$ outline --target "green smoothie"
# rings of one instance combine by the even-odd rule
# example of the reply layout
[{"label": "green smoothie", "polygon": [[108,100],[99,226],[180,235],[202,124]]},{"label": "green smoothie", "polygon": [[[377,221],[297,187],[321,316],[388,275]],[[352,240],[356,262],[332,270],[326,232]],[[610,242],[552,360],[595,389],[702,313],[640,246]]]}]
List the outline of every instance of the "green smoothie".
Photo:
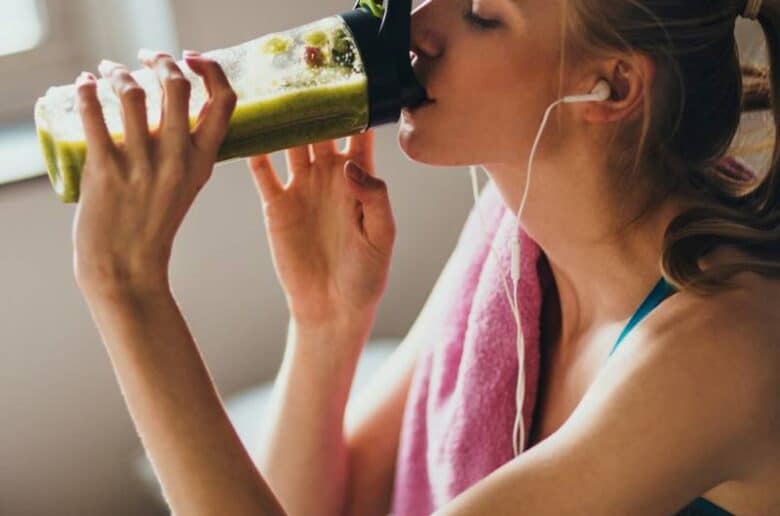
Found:
[{"label": "green smoothie", "polygon": [[[339,18],[333,17],[285,33],[266,36],[229,49],[212,53],[222,66],[238,95],[238,103],[230,121],[227,134],[218,151],[218,161],[271,152],[307,143],[347,136],[364,130],[368,124],[368,86],[359,56],[347,28]],[[86,145],[74,101],[74,89],[70,87],[55,87],[36,103],[35,116],[39,139],[53,188],[63,202],[77,202],[79,198],[79,183],[86,155]],[[117,100],[106,83],[100,83],[98,90],[109,130],[117,143],[124,139]],[[151,129],[158,124],[160,96],[153,87],[154,76],[133,72],[134,76],[147,91],[148,113]],[[185,71],[194,86],[189,119],[192,127],[206,95],[198,78]]]},{"label": "green smoothie", "polygon": [[[328,85],[288,92],[276,97],[238,104],[231,118],[227,135],[218,152],[218,161],[270,152],[303,144],[355,134],[363,130],[368,124],[367,84],[364,80],[338,85]],[[56,140],[46,130],[39,128],[38,135],[53,188],[64,203],[78,202],[80,177],[86,156],[86,143],[82,140],[78,141]],[[122,135],[114,133],[113,137],[116,142],[122,141]],[[191,118],[191,126],[195,124],[195,118]]]}]

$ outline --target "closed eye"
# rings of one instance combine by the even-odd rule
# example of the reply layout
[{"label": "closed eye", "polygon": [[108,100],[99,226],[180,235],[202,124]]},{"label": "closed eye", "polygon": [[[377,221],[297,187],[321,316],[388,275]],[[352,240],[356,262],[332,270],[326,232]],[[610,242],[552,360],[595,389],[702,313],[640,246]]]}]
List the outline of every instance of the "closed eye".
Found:
[{"label": "closed eye", "polygon": [[497,20],[481,18],[471,11],[471,9],[466,9],[463,13],[463,17],[466,22],[478,29],[483,30],[495,29],[501,25],[501,21]]}]

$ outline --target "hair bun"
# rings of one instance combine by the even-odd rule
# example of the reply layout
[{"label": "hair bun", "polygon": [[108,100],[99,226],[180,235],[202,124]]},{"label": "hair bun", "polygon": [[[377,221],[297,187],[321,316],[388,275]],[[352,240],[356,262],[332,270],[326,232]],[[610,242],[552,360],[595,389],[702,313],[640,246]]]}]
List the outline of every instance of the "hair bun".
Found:
[{"label": "hair bun", "polygon": [[769,67],[753,64],[741,64],[743,80],[742,112],[760,111],[771,109],[771,85],[769,77]]}]

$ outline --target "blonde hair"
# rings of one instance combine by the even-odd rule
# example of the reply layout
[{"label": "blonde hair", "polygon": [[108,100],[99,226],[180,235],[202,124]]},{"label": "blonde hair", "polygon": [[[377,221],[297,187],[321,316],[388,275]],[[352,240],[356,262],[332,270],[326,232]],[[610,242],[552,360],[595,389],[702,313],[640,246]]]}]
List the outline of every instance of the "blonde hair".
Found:
[{"label": "blonde hair", "polygon": [[[630,219],[624,230],[640,220],[671,195],[684,199],[691,206],[670,223],[665,234],[660,267],[666,280],[679,290],[687,289],[704,295],[733,285],[729,281],[736,272],[749,271],[772,277],[780,277],[780,136],[778,129],[780,88],[780,0],[764,0],[758,20],[766,38],[770,62],[768,67],[740,63],[734,24],[745,7],[745,0],[566,0],[564,17],[564,55],[584,59],[627,52],[648,54],[656,66],[655,82],[650,95],[645,96],[644,116],[616,130],[608,159],[619,198],[628,198],[627,192],[642,191],[644,199],[637,214]],[[773,109],[775,135],[744,150],[753,152],[770,149],[772,154],[767,173],[754,176],[739,162],[726,154],[740,151],[733,146],[743,113]],[[730,244],[745,252],[751,258],[702,270],[698,261],[717,245]]]}]

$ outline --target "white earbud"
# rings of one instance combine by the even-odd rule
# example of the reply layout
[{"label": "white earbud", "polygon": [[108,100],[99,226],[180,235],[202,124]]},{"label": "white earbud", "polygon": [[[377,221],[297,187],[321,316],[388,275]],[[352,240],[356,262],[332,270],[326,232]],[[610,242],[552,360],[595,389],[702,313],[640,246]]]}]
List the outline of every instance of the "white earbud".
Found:
[{"label": "white earbud", "polygon": [[563,97],[563,103],[597,102],[606,101],[611,97],[611,89],[609,83],[605,80],[600,80],[589,95],[574,95]]},{"label": "white earbud", "polygon": [[[611,88],[607,80],[600,80],[590,94],[576,95],[567,96],[554,102],[546,111],[530,154],[529,158],[525,191],[516,218],[514,235],[511,244],[511,267],[510,271],[513,287],[511,297],[505,281],[502,283],[517,326],[518,379],[516,389],[516,415],[514,424],[512,440],[514,455],[519,455],[524,448],[525,438],[522,410],[525,394],[524,340],[517,297],[517,293],[520,275],[520,244],[519,240],[520,218],[524,208],[530,185],[533,160],[543,132],[551,112],[558,104],[565,103],[603,102],[611,98]],[[473,165],[470,169],[475,206],[478,212],[478,184],[476,174],[477,167]],[[481,213],[478,213],[483,226],[483,230],[487,233]],[[498,258],[491,244],[491,251],[498,263]]]}]

